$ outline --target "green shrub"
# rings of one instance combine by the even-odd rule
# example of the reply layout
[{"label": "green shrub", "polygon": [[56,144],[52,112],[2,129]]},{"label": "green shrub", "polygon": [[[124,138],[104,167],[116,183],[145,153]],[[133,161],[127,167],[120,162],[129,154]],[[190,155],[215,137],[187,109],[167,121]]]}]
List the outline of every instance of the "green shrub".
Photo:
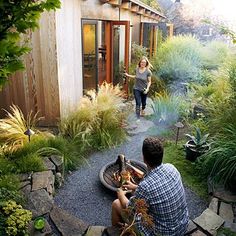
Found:
[{"label": "green shrub", "polygon": [[158,50],[156,57],[154,59],[153,65],[156,72],[161,79],[170,80],[170,81],[175,80],[181,80],[186,81],[190,80],[195,80],[200,78],[202,62],[202,58],[201,51],[202,46],[198,40],[191,36],[177,36],[167,40],[167,41],[163,42]]},{"label": "green shrub", "polygon": [[18,203],[22,203],[21,204],[24,202],[24,198],[23,197],[19,192],[20,191],[14,190],[10,190],[3,187],[1,187],[0,190],[0,206],[4,201],[13,200]]},{"label": "green shrub", "polygon": [[181,118],[187,116],[188,110],[187,106],[188,107],[187,103],[184,102],[184,98],[180,96],[167,94],[169,93],[165,92],[161,93],[156,93],[156,95],[153,100],[153,106],[152,104],[153,110],[154,111],[153,118],[155,123],[161,123],[165,125],[171,125],[175,123]]},{"label": "green shrub", "polygon": [[21,205],[19,205],[14,201],[10,201],[12,200],[5,202],[1,208],[2,208],[3,214],[6,218],[5,225],[5,231],[8,236],[22,236],[27,235],[27,231],[28,225],[30,221],[32,218],[32,213],[28,210],[23,209]]},{"label": "green shrub", "polygon": [[19,188],[19,180],[16,175],[10,174],[6,174],[8,175],[0,175],[0,188],[5,188],[9,190],[10,191],[17,191]]},{"label": "green shrub", "polygon": [[45,169],[42,158],[38,155],[35,153],[29,153],[27,155],[17,159],[16,162],[17,167],[17,171],[20,173],[24,173],[37,172],[44,171]]},{"label": "green shrub", "polygon": [[[236,163],[236,144],[235,146],[236,140],[236,127],[234,123],[234,126],[229,126],[224,128],[224,134],[219,134],[221,135],[216,136],[211,149],[208,153],[204,154],[201,158],[201,163],[204,167],[205,173],[211,176],[215,182],[219,183],[223,183],[227,187],[231,187],[234,185],[235,189]],[[233,190],[236,191],[236,189]]]},{"label": "green shrub", "polygon": [[203,60],[204,68],[209,69],[218,69],[219,67],[220,66],[228,60],[230,55],[230,50],[227,44],[223,42],[217,41],[211,41],[204,46],[202,50]]}]

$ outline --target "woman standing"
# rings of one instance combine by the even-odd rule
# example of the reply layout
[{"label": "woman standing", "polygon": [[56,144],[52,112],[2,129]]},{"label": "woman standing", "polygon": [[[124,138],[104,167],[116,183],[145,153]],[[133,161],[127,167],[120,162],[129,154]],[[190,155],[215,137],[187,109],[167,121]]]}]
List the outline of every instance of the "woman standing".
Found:
[{"label": "woman standing", "polygon": [[[133,89],[136,105],[136,110],[137,122],[141,121],[140,120],[140,115],[143,116],[145,115],[145,111],[147,96],[149,89],[151,85],[151,76],[152,74],[150,70],[151,65],[149,61],[146,57],[142,57],[138,63],[137,67],[135,71],[135,75],[131,75],[125,72],[125,76],[135,79],[135,81]],[[141,110],[139,109],[142,108]]]}]

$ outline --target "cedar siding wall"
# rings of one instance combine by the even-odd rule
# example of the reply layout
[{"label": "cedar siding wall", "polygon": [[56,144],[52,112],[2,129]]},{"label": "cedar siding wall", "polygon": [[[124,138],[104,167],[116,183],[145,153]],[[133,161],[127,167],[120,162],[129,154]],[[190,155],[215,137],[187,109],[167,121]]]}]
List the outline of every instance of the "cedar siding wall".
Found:
[{"label": "cedar siding wall", "polygon": [[61,9],[56,12],[56,24],[57,46],[58,70],[59,92],[60,102],[61,118],[65,117],[78,106],[79,101],[82,96],[82,65],[81,32],[81,8],[79,0],[64,0],[60,2],[62,3]]},{"label": "cedar siding wall", "polygon": [[[55,12],[44,12],[40,20],[40,28],[33,33],[28,33],[30,47],[32,48],[31,52],[25,56],[25,64],[26,70],[18,72],[10,78],[11,83],[8,84],[0,93],[0,108],[2,108],[9,110],[9,105],[14,104],[18,105],[25,114],[31,110],[34,112],[40,111],[39,115],[45,118],[41,124],[44,125],[54,125],[60,114],[59,105],[58,83],[57,78],[57,64],[56,45],[55,22]],[[3,115],[2,110],[0,115]]]}]

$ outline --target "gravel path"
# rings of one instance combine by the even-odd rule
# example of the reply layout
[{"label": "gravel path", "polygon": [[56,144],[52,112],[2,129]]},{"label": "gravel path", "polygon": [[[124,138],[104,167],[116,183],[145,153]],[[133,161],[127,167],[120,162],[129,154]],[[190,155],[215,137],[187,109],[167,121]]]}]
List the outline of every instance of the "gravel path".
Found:
[{"label": "gravel path", "polygon": [[[131,159],[142,160],[141,154],[141,150],[143,139],[149,135],[147,129],[153,125],[153,123],[142,118],[141,122],[133,132],[133,136],[129,136],[126,142],[115,148],[92,154],[88,159],[88,163],[84,163],[79,169],[71,174],[67,179],[64,185],[57,193],[55,199],[55,204],[92,225],[98,225],[109,226],[111,223],[111,203],[117,196],[103,187],[100,182],[98,177],[100,169],[109,162],[116,160],[118,154],[123,153],[127,159]],[[207,203],[201,199],[189,189],[185,188],[190,218],[192,219],[200,215],[207,206]]]}]

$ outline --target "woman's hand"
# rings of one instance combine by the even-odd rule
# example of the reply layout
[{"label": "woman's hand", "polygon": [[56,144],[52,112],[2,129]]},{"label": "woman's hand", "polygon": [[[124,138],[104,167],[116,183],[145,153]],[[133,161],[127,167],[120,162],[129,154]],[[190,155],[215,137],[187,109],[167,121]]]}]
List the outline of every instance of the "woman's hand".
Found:
[{"label": "woman's hand", "polygon": [[129,190],[135,191],[137,187],[137,185],[132,183],[131,181],[127,181],[124,185],[123,183],[123,187]]},{"label": "woman's hand", "polygon": [[144,89],[143,94],[147,94],[149,92],[149,88],[145,88],[147,89]]}]

